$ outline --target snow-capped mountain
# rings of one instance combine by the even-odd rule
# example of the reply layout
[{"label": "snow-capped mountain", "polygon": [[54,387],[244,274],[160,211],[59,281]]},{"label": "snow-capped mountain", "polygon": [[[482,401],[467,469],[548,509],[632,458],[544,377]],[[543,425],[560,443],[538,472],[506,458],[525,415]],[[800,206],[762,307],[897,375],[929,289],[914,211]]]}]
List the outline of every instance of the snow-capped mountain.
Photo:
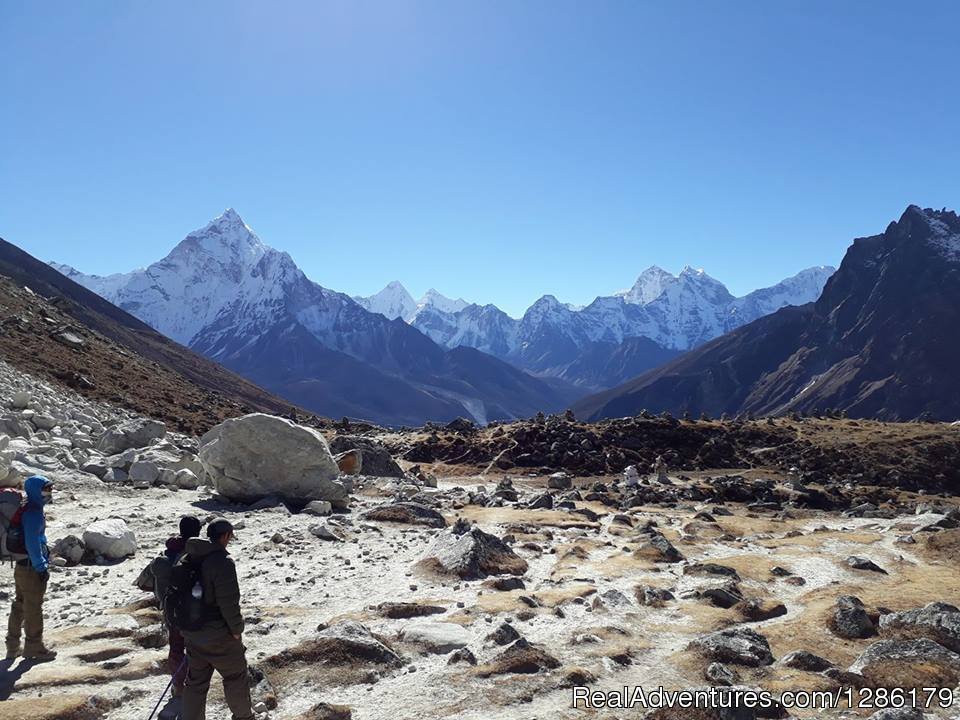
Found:
[{"label": "snow-capped mountain", "polygon": [[252,303],[266,302],[282,290],[281,279],[287,275],[296,275],[296,268],[289,256],[268,248],[231,207],[203,228],[189,234],[162,260],[142,269],[107,276],[85,275],[68,266],[51,263],[54,268],[115,304],[133,314],[165,335],[187,346],[191,346],[198,333],[211,324],[229,304],[240,298]]},{"label": "snow-capped mountain", "polygon": [[144,269],[104,277],[83,274],[66,265],[51,266],[172,338],[246,376],[278,394],[324,415],[347,414],[390,424],[414,424],[469,415],[480,421],[531,415],[538,410],[557,410],[573,397],[497,359],[469,349],[444,350],[412,326],[366,310],[347,295],[326,289],[308,279],[287,254],[268,247],[231,208],[201,229],[191,233],[164,258]]},{"label": "snow-capped mountain", "polygon": [[[960,412],[960,380],[954,366],[960,349],[956,329],[960,321],[960,219],[954,211],[925,209],[912,205],[881,234],[855,239],[815,302],[769,314],[612,389],[586,398],[576,405],[577,415],[594,419],[631,415],[641,410],[713,415],[747,413],[776,415],[841,410],[852,416],[907,421],[921,416],[954,421]],[[820,283],[828,268],[814,268],[771,288],[751,294],[734,305],[745,316],[794,302]]]},{"label": "snow-capped mountain", "polygon": [[392,281],[379,292],[369,297],[354,296],[354,300],[367,310],[371,312],[378,313],[391,320],[399,318],[409,321],[417,311],[418,304],[402,284],[397,281]]},{"label": "snow-capped mountain", "polygon": [[[686,267],[676,276],[656,266],[643,271],[631,289],[598,298],[584,308],[573,308],[548,294],[537,301],[516,321],[492,305],[471,305],[453,314],[435,310],[416,314],[411,323],[440,345],[451,347],[466,345],[477,348],[536,373],[559,376],[580,385],[589,377],[592,387],[603,387],[601,367],[621,368],[625,365],[603,357],[603,347],[613,352],[628,339],[647,338],[655,345],[633,344],[626,351],[632,367],[642,367],[644,353],[652,363],[663,362],[664,350],[675,354],[694,347],[785,306],[803,304],[816,300],[834,268],[823,266],[808,269],[769,288],[764,288],[737,299],[724,285],[701,270]],[[587,372],[583,364],[593,357],[599,365]],[[612,383],[622,379],[619,372],[606,380]]]},{"label": "snow-capped mountain", "polygon": [[411,323],[418,313],[425,311],[434,310],[450,314],[458,312],[470,305],[465,300],[448,298],[432,288],[425,293],[419,301],[415,301],[412,296],[400,282],[392,281],[380,292],[368,297],[354,296],[354,300],[370,312],[378,313],[390,319],[400,318]]}]

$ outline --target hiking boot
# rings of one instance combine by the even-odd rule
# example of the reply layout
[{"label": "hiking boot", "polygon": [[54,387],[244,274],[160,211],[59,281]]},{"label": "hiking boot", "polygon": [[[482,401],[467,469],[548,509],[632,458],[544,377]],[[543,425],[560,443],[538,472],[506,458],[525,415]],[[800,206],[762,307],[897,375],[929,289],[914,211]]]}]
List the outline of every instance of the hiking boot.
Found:
[{"label": "hiking boot", "polygon": [[171,698],[160,712],[158,716],[159,720],[177,720],[180,718],[182,710],[182,699],[179,695]]},{"label": "hiking boot", "polygon": [[54,660],[57,656],[57,651],[51,649],[41,645],[40,647],[23,653],[23,657],[26,659],[33,660],[39,662],[48,662]]}]

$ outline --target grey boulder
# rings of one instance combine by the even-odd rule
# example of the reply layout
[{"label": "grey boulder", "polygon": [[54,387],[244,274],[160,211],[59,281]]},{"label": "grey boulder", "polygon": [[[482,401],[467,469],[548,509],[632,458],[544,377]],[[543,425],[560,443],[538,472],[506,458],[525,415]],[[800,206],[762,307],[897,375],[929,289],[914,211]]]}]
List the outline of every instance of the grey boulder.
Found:
[{"label": "grey boulder", "polygon": [[898,688],[953,687],[960,683],[960,655],[928,639],[909,640],[882,640],[869,646],[850,667],[848,671],[862,675],[871,687]]},{"label": "grey boulder", "polygon": [[287,419],[260,413],[255,413],[225,421],[214,427],[200,439],[199,457],[207,476],[221,496],[240,502],[251,503],[272,495],[295,504],[305,504],[315,500],[328,500],[334,508],[345,509],[349,499],[347,488],[338,480],[339,469],[323,436],[316,430],[296,424]]},{"label": "grey boulder", "polygon": [[934,641],[954,652],[960,653],[960,608],[941,602],[933,602],[920,609],[884,615],[880,620],[880,633],[883,638],[910,639],[925,638]]},{"label": "grey boulder", "polygon": [[129,449],[146,447],[156,440],[163,438],[166,433],[165,425],[161,422],[148,419],[138,419],[125,422],[109,429],[102,435],[96,448],[104,454],[109,455],[117,454]]},{"label": "grey boulder", "polygon": [[772,664],[774,660],[768,642],[764,636],[752,630],[743,628],[734,628],[711,633],[696,639],[689,644],[688,649],[695,650],[708,659],[717,662],[737,664],[752,667],[758,667]]}]

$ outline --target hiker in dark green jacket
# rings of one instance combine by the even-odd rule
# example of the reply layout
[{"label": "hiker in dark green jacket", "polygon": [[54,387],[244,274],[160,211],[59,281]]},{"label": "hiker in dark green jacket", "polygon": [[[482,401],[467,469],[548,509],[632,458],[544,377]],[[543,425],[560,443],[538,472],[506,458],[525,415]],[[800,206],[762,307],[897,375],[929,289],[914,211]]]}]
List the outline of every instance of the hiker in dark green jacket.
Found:
[{"label": "hiker in dark green jacket", "polygon": [[200,580],[203,600],[210,616],[198,631],[183,630],[188,662],[183,698],[182,720],[205,720],[206,699],[214,669],[222,676],[225,700],[231,711],[233,720],[254,720],[247,674],[246,649],[242,642],[244,623],[240,607],[240,592],[235,565],[225,549],[233,536],[233,527],[227,520],[217,519],[207,527],[208,540],[194,538],[187,541],[186,554],[191,561],[200,562]]}]

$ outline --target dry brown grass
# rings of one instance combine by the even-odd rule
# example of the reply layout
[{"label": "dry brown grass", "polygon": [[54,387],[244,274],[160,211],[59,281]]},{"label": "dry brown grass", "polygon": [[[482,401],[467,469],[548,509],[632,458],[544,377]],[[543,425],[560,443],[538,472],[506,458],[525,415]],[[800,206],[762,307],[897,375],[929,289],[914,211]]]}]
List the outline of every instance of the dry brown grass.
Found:
[{"label": "dry brown grass", "polygon": [[84,666],[76,662],[66,667],[60,661],[31,668],[17,683],[17,690],[41,687],[61,687],[75,685],[96,685],[114,681],[135,680],[166,673],[165,653],[151,653],[143,652],[121,667],[107,670],[99,666]]},{"label": "dry brown grass", "polygon": [[0,720],[23,720],[27,718],[31,720],[100,720],[109,709],[116,707],[117,703],[100,697],[81,694],[68,694],[16,700],[7,700],[0,703]]}]

